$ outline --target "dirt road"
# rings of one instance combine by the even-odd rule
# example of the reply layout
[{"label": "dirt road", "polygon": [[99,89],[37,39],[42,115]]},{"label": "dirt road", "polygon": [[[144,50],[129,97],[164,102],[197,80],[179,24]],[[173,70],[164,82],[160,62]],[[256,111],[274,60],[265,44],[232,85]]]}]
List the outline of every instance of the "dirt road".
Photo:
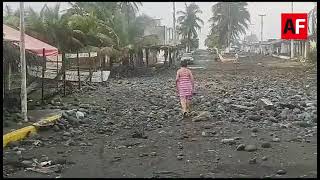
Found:
[{"label": "dirt road", "polygon": [[[82,92],[56,101],[61,103],[51,105],[47,108],[59,107],[68,111],[61,122],[57,125],[28,140],[12,145],[4,150],[4,177],[82,177],[86,178],[105,177],[245,177],[317,177],[317,108],[316,69],[307,69],[295,63],[269,57],[243,57],[237,67],[231,63],[212,62],[205,52],[199,52],[195,60],[193,71],[196,80],[197,94],[193,99],[193,116],[187,119],[182,119],[179,102],[175,92],[175,71],[168,70],[152,77],[143,77],[117,80],[112,78],[105,86],[91,86]],[[36,160],[40,161],[59,160],[56,164],[62,165],[47,174],[25,170]],[[79,121],[73,117],[76,111],[84,112],[84,118]]]}]

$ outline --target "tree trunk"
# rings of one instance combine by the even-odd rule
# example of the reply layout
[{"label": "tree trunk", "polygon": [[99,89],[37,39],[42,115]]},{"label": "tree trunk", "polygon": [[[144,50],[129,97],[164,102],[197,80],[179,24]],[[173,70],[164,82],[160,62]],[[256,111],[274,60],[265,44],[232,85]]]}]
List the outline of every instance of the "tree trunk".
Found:
[{"label": "tree trunk", "polygon": [[138,55],[139,61],[139,65],[142,66],[143,64],[143,52],[142,47],[139,51]]}]

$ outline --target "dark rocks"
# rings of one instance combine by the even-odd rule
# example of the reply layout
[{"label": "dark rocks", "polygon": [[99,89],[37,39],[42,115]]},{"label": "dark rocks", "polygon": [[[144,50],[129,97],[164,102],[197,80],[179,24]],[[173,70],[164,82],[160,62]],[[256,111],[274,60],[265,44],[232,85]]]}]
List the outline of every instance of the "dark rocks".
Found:
[{"label": "dark rocks", "polygon": [[224,144],[228,144],[231,145],[236,143],[235,139],[223,139],[220,141]]},{"label": "dark rocks", "polygon": [[209,111],[204,111],[202,112],[197,116],[193,118],[194,123],[195,122],[204,121],[208,121],[211,117],[211,115]]},{"label": "dark rocks", "polygon": [[252,158],[249,160],[249,164],[256,164],[257,163],[256,158]]},{"label": "dark rocks", "polygon": [[9,165],[18,166],[18,165],[20,162],[20,155],[19,157],[16,153],[12,152],[7,153],[3,154],[3,165]]},{"label": "dark rocks", "polygon": [[253,110],[253,107],[249,107],[241,105],[235,105],[233,104],[231,105],[232,107],[233,108],[240,111]]},{"label": "dark rocks", "polygon": [[252,132],[256,133],[257,131],[258,133],[258,129],[259,128],[256,127],[252,128]]},{"label": "dark rocks", "polygon": [[18,141],[12,141],[8,143],[7,146],[7,147],[12,148],[19,146],[20,142]]},{"label": "dark rocks", "polygon": [[283,109],[279,115],[282,119],[287,119],[287,117],[290,112],[289,108],[284,108],[286,109]]},{"label": "dark rocks", "polygon": [[119,156],[114,156],[112,160],[110,161],[112,162],[116,162],[121,160],[122,158]]},{"label": "dark rocks", "polygon": [[248,118],[249,120],[258,121],[262,118],[260,115],[252,115],[248,116]]},{"label": "dark rocks", "polygon": [[150,155],[153,156],[157,156],[157,153],[155,152],[151,152]]},{"label": "dark rocks", "polygon": [[261,100],[260,98],[257,104],[258,107],[263,107],[267,109],[270,109],[274,107],[273,103],[268,99],[262,98]]},{"label": "dark rocks", "polygon": [[25,168],[32,167],[33,167],[33,162],[29,160],[24,160],[21,162],[21,166]]},{"label": "dark rocks", "polygon": [[245,147],[245,151],[252,152],[257,150],[257,146],[255,145],[246,145]]},{"label": "dark rocks", "polygon": [[181,153],[179,153],[177,157],[178,160],[182,160],[184,157],[185,156]]},{"label": "dark rocks", "polygon": [[271,144],[268,142],[263,142],[261,145],[262,148],[271,148]]},{"label": "dark rocks", "polygon": [[58,125],[54,125],[53,128],[53,130],[57,132],[58,131],[60,131],[60,129]]},{"label": "dark rocks", "polygon": [[80,123],[79,122],[75,117],[69,116],[68,119],[67,119],[70,124],[75,125],[79,125]]},{"label": "dark rocks", "polygon": [[140,156],[138,157],[142,157],[149,156],[149,154],[147,153],[143,153],[138,155]]},{"label": "dark rocks", "polygon": [[86,114],[80,111],[77,111],[76,114],[77,120],[85,118],[84,117],[85,115]]},{"label": "dark rocks", "polygon": [[280,142],[280,138],[276,138],[276,137],[271,140],[274,142]]},{"label": "dark rocks", "polygon": [[210,129],[214,127],[212,124],[207,124],[202,127],[205,129]]},{"label": "dark rocks", "polygon": [[276,172],[278,175],[283,175],[287,173],[286,170],[281,169]]},{"label": "dark rocks", "polygon": [[143,133],[145,132],[134,131],[131,136],[133,138],[137,138],[146,139],[149,137]]},{"label": "dark rocks", "polygon": [[67,146],[75,146],[76,144],[76,142],[74,140],[70,139],[64,144]]},{"label": "dark rocks", "polygon": [[73,135],[69,132],[65,132],[64,131],[63,136],[70,137]]},{"label": "dark rocks", "polygon": [[87,146],[87,144],[83,142],[78,145],[82,146]]},{"label": "dark rocks", "polygon": [[246,146],[244,145],[246,144],[241,144],[237,146],[236,150],[239,151],[244,151]]},{"label": "dark rocks", "polygon": [[269,117],[266,119],[274,123],[278,123],[280,121],[276,118],[271,116],[272,117]]},{"label": "dark rocks", "polygon": [[280,102],[279,105],[282,109],[283,108],[293,109],[297,107],[297,105],[292,103],[293,102]]},{"label": "dark rocks", "polygon": [[296,121],[294,122],[293,123],[293,124],[304,128],[308,127],[312,127],[313,126],[309,123],[304,121]]},{"label": "dark rocks", "polygon": [[235,137],[232,139],[239,140],[243,138],[240,137]]}]

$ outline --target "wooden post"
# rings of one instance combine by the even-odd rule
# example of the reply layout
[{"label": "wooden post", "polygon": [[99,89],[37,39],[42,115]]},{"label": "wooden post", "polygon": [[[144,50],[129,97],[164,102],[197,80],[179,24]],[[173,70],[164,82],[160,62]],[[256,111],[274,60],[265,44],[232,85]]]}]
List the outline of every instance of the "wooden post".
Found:
[{"label": "wooden post", "polygon": [[66,53],[62,52],[62,60],[63,74],[63,91],[65,97],[66,95],[66,67],[65,54]]},{"label": "wooden post", "polygon": [[79,91],[81,88],[81,84],[80,69],[80,62],[79,57],[79,53],[77,50],[77,64],[78,78],[78,85]]},{"label": "wooden post", "polygon": [[42,69],[42,73],[41,86],[42,90],[41,88],[41,101],[43,105],[44,103],[44,85],[45,71],[46,58],[45,53],[45,48],[43,48],[43,58]]},{"label": "wooden post", "polygon": [[135,66],[134,63],[134,55],[132,51],[131,51],[129,55],[130,55],[130,59],[132,67],[133,71]]},{"label": "wooden post", "polygon": [[146,53],[145,52],[146,56],[146,64],[148,68],[149,60],[149,48],[147,48],[145,49]]},{"label": "wooden post", "polygon": [[90,53],[89,51],[89,56],[90,70],[89,74],[90,78],[89,76],[90,80],[90,84],[92,81],[92,60],[90,58]]},{"label": "wooden post", "polygon": [[111,72],[112,69],[113,61],[113,57],[111,55],[110,57],[108,55],[109,64],[109,68]]},{"label": "wooden post", "polygon": [[169,56],[169,68],[171,66],[172,62],[172,49],[170,48],[168,48]]},{"label": "wooden post", "polygon": [[99,60],[100,67],[101,75],[101,82],[103,82],[103,75],[102,62],[102,56],[98,56]]},{"label": "wooden post", "polygon": [[167,47],[164,51],[164,55],[165,59],[164,65],[167,65],[168,53],[168,49]]},{"label": "wooden post", "polygon": [[307,39],[304,43],[304,55],[303,53],[304,58],[307,58],[307,47],[308,41]]},{"label": "wooden post", "polygon": [[28,122],[27,113],[27,100],[26,81],[26,69],[25,50],[25,43],[24,24],[24,2],[20,2],[20,51],[21,69],[21,109],[23,118],[25,122]]},{"label": "wooden post", "polygon": [[12,71],[11,67],[11,63],[12,62],[8,61],[8,70],[7,85],[7,90],[10,91],[11,89],[11,80],[12,72],[10,71]]},{"label": "wooden post", "polygon": [[311,45],[309,40],[307,40],[306,43],[306,55],[307,59],[311,50]]},{"label": "wooden post", "polygon": [[[59,64],[58,66],[59,60],[59,52],[58,50],[57,61],[57,67],[56,65],[57,69],[57,75],[58,77],[59,69]],[[57,93],[59,90],[59,79],[57,79]]]},{"label": "wooden post", "polygon": [[303,57],[303,49],[304,45],[303,47],[303,41],[301,41],[300,44],[300,56]]}]

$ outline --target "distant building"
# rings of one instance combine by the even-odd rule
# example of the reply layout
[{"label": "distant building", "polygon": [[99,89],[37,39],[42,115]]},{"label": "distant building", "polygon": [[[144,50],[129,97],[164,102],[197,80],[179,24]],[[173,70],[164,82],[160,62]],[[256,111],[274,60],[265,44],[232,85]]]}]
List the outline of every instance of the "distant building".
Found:
[{"label": "distant building", "polygon": [[144,36],[153,35],[157,35],[160,41],[159,45],[172,45],[173,43],[173,28],[169,27],[164,26],[166,25],[161,25],[161,20],[159,19],[153,19],[153,23],[151,23],[145,28],[144,32]]}]

